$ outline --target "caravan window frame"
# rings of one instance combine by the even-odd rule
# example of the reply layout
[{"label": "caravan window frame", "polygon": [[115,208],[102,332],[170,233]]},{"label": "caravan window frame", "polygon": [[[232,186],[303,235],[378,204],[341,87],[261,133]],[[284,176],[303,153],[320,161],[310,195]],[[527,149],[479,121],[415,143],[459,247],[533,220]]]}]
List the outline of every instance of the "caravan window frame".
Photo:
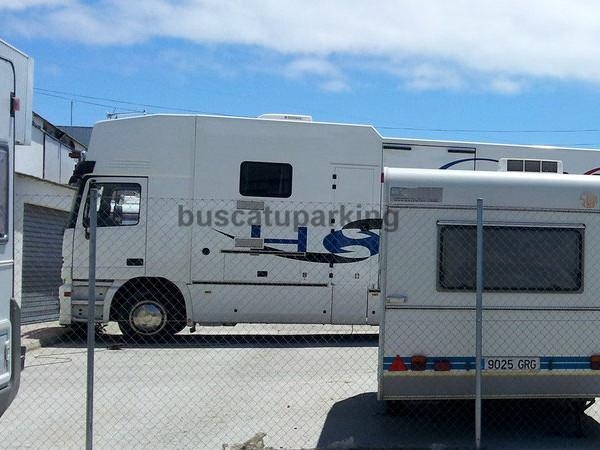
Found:
[{"label": "caravan window frame", "polygon": [[[256,161],[243,161],[240,165],[239,192],[241,196],[253,197],[276,198],[289,198],[292,194],[293,168],[291,164],[287,163]],[[265,175],[257,176],[249,171],[252,170],[261,170],[261,168],[269,170],[276,169],[280,171],[279,176],[279,186],[273,188],[273,186],[268,186],[268,190],[264,188],[260,189],[253,185],[259,182],[265,182]]]},{"label": "caravan window frame", "polygon": [[[513,223],[485,223],[484,228],[484,259],[491,258],[493,262],[484,265],[484,292],[536,293],[582,293],[584,286],[584,262],[585,224],[535,224]],[[472,222],[437,222],[438,230],[436,286],[439,291],[454,292],[475,292],[475,273],[476,225]],[[518,247],[511,248],[514,257],[504,262],[493,252],[524,240],[545,253],[540,259],[538,252]],[[454,237],[449,235],[455,230],[462,230],[462,240],[467,239],[467,250],[461,256],[456,240],[448,245],[448,240]],[[535,282],[522,282],[523,266],[532,267],[530,272]],[[548,241],[536,241],[535,238],[551,237],[561,235],[559,244]],[[451,271],[448,266],[459,259],[463,262],[463,269]],[[575,234],[570,243],[572,247],[565,249],[564,243],[569,243],[565,233]],[[566,256],[556,257],[555,252],[560,247],[562,252],[569,252]],[[544,264],[549,265],[558,263],[569,266],[544,268]],[[521,233],[521,236],[513,236],[509,239],[511,232]],[[526,260],[527,256],[538,255],[536,259]],[[509,264],[512,260],[521,261],[516,264]],[[527,233],[534,238],[527,241]],[[563,272],[562,280],[558,275]],[[548,273],[547,277],[542,275]]]}]

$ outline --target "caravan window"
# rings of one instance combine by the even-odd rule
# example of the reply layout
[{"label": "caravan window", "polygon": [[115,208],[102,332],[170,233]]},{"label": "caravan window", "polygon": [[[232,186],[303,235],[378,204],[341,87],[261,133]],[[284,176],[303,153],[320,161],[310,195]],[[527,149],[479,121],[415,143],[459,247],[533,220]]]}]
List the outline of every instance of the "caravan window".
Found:
[{"label": "caravan window", "polygon": [[[565,292],[574,292],[581,291],[583,286],[583,237],[584,227],[528,226],[498,225],[500,226],[484,226],[484,289],[488,291]],[[438,288],[442,290],[474,291],[476,276],[476,227],[472,225],[462,225],[438,224]]]},{"label": "caravan window", "polygon": [[292,165],[285,163],[257,162],[252,161],[243,161],[240,167],[240,180],[239,191],[242,196],[265,197],[271,197],[286,198],[291,196],[292,190]]},{"label": "caravan window", "polygon": [[7,242],[8,238],[9,205],[9,171],[8,150],[8,146],[3,143],[0,146],[0,243]]}]

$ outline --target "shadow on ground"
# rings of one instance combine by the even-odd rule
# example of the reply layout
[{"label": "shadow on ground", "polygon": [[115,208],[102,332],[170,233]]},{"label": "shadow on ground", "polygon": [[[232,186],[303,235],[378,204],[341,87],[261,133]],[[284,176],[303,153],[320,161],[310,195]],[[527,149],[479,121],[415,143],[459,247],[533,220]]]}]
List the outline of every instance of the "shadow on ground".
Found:
[{"label": "shadow on ground", "polygon": [[[406,408],[394,415],[386,413],[384,404],[377,401],[375,392],[358,395],[336,403],[329,412],[318,441],[318,448],[347,448],[341,446],[351,444],[352,448],[462,449],[475,447],[474,436],[474,401],[409,402],[405,403]],[[571,409],[566,401],[548,400],[488,400],[483,402],[482,431],[482,447],[488,449],[559,449],[572,448],[583,449],[600,448],[600,424],[590,416],[585,415],[582,420],[583,436],[579,435]]]},{"label": "shadow on ground", "polygon": [[22,333],[22,338],[29,339],[34,339],[41,340],[50,338],[55,336],[58,334],[66,336],[65,328],[58,325],[54,326],[42,327],[26,331]]}]

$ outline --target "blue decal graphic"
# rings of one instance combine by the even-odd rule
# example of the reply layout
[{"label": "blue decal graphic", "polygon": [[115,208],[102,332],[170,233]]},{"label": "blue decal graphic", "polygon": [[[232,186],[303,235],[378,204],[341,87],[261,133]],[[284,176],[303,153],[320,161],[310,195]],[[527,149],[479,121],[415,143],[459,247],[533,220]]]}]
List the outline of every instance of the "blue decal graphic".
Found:
[{"label": "blue decal graphic", "polygon": [[465,162],[483,161],[494,162],[498,163],[498,159],[482,158],[465,158],[467,159],[462,159],[453,161],[446,164],[440,167],[439,169],[444,170],[445,170],[455,165]]},{"label": "blue decal graphic", "polygon": [[[323,239],[323,246],[329,252],[307,252],[308,227],[298,227],[297,237],[287,239],[279,238],[264,238],[264,244],[273,244],[296,245],[296,251],[288,251],[266,245],[261,249],[252,249],[247,253],[258,254],[262,253],[285,258],[309,262],[333,264],[334,263],[348,263],[361,261],[379,253],[379,235],[371,230],[378,230],[382,228],[382,219],[363,219],[346,224],[341,230],[333,231]],[[353,251],[345,249],[356,246],[363,247],[369,250],[369,256],[359,257],[342,256]],[[352,238],[344,235],[343,230],[359,229],[359,233],[365,236],[361,238]],[[261,225],[252,225],[250,232],[251,238],[261,238]],[[215,229],[219,233],[234,240],[234,236]]]},{"label": "blue decal graphic", "polygon": [[[299,226],[297,234],[297,239],[290,239],[268,238],[264,238],[264,244],[297,244],[297,252],[306,252],[307,248],[307,227]],[[257,225],[251,225],[251,238],[261,238],[261,226]]]},{"label": "blue decal graphic", "polygon": [[350,251],[345,249],[348,247],[359,246],[367,248],[372,256],[378,253],[379,245],[379,235],[371,231],[360,231],[359,233],[364,235],[367,237],[359,238],[351,238],[344,235],[344,230],[343,229],[331,233],[323,239],[323,245],[329,252],[334,254],[349,253]]}]

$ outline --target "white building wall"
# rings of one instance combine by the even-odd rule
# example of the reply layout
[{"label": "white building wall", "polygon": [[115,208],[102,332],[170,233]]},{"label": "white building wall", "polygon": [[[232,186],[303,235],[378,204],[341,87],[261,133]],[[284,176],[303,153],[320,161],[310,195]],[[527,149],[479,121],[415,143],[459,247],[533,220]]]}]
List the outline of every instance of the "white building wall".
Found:
[{"label": "white building wall", "polygon": [[30,145],[17,145],[15,155],[15,172],[27,175],[57,183],[67,184],[73,172],[76,162],[76,160],[68,156],[72,149],[59,141],[36,126],[34,126],[32,132],[32,140]]},{"label": "white building wall", "polygon": [[15,248],[14,246],[15,262],[14,288],[15,296],[20,306],[21,302],[22,259],[23,249],[23,234],[24,204],[30,204],[65,211],[69,211],[75,189],[71,187],[57,184],[16,173],[14,189],[15,191],[14,214]]},{"label": "white building wall", "polygon": [[45,140],[44,163],[44,174],[43,178],[49,181],[56,182],[60,182],[60,171],[61,163],[60,159],[61,155],[60,148],[60,143],[56,140],[47,135],[46,134]]},{"label": "white building wall", "polygon": [[17,145],[15,151],[15,172],[30,175],[39,178],[43,178],[44,173],[44,133],[39,129],[34,127],[32,131],[32,139],[30,145]]}]

